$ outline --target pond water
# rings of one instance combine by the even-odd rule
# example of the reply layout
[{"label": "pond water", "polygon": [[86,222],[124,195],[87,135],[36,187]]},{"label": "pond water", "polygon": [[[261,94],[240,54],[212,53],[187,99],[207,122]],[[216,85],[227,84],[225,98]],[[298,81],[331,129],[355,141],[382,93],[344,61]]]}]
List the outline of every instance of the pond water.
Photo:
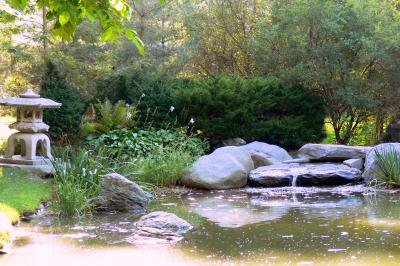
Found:
[{"label": "pond water", "polygon": [[37,265],[77,266],[82,265],[200,265],[208,264],[243,265],[400,265],[400,194],[376,193],[365,193],[363,186],[355,186],[332,189],[294,188],[268,189],[248,189],[225,191],[196,191],[176,193],[166,193],[149,207],[153,210],[163,210],[172,212],[194,225],[195,230],[187,234],[184,242],[170,246],[135,246],[125,241],[132,233],[133,224],[138,217],[131,214],[110,214],[96,215],[73,221],[63,220],[44,215],[27,224],[22,224],[16,231],[17,237],[11,253],[0,258],[0,265],[14,266]]}]

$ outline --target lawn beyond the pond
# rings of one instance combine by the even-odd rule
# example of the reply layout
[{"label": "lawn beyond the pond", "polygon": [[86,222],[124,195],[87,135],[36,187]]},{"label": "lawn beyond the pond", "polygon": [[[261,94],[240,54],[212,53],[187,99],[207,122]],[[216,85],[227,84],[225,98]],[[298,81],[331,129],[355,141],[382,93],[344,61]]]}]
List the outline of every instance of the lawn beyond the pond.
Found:
[{"label": "lawn beyond the pond", "polygon": [[0,168],[0,202],[15,209],[20,213],[30,211],[35,211],[39,207],[41,202],[51,199],[53,189],[52,180],[35,180],[27,178],[25,172],[21,170],[10,168]]}]

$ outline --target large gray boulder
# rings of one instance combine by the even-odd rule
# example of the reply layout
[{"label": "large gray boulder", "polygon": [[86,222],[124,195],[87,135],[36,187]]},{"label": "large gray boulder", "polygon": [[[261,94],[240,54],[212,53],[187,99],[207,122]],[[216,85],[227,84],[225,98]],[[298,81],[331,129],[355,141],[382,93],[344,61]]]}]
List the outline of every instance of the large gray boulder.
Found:
[{"label": "large gray boulder", "polygon": [[210,189],[227,189],[244,187],[247,183],[247,178],[250,171],[254,169],[254,165],[250,153],[246,150],[239,147],[230,146],[217,149],[209,155],[203,156],[198,159],[187,173],[182,177],[181,182],[185,186],[193,188]]},{"label": "large gray boulder", "polygon": [[303,157],[308,158],[315,161],[343,161],[348,159],[359,158],[365,158],[368,151],[371,150],[371,147],[361,146],[352,146],[329,144],[307,144],[300,148],[298,153],[299,157]]},{"label": "large gray boulder", "polygon": [[274,164],[293,159],[286,150],[276,145],[273,145],[261,142],[256,141],[243,146],[241,147],[249,151],[253,160],[255,167],[265,166]]},{"label": "large gray boulder", "polygon": [[382,174],[383,174],[380,168],[375,159],[375,156],[376,152],[391,151],[391,150],[396,151],[400,153],[400,143],[384,143],[376,146],[368,152],[365,160],[363,177],[365,181],[371,181],[375,179],[379,179]]},{"label": "large gray boulder", "polygon": [[102,211],[120,211],[122,212],[127,211],[142,212],[146,211],[147,203],[149,199],[149,195],[142,190],[137,184],[129,180],[123,176],[116,173],[111,173],[101,177],[100,184],[100,190],[99,195],[96,202],[97,210]]},{"label": "large gray boulder", "polygon": [[183,235],[189,231],[194,227],[186,221],[178,217],[174,214],[166,212],[161,211],[157,211],[146,215],[142,216],[135,225],[136,226],[135,233],[130,237],[126,240],[130,243],[137,244],[164,244],[175,243],[182,240],[184,238]]},{"label": "large gray boulder", "polygon": [[328,163],[312,163],[296,164],[298,163],[286,164],[285,163],[261,167],[250,172],[249,177],[249,185],[259,187],[269,187],[292,186],[334,186],[352,183],[360,180],[362,174],[360,170],[348,167],[342,164]]}]

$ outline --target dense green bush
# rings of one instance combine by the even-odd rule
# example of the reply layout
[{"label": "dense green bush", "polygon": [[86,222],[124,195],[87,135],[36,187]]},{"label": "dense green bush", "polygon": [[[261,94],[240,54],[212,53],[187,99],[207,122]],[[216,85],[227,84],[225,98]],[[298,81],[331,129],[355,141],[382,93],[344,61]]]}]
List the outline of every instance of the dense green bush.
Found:
[{"label": "dense green bush", "polygon": [[74,139],[79,130],[82,117],[87,105],[86,99],[70,84],[66,80],[58,71],[55,65],[50,62],[47,66],[46,74],[42,80],[40,93],[42,97],[49,98],[61,103],[62,103],[62,107],[58,109],[46,109],[44,112],[44,121],[50,125],[50,135],[57,141],[62,143],[67,139],[69,140]]},{"label": "dense green bush", "polygon": [[162,129],[156,130],[152,129],[148,130],[140,130],[136,131],[125,128],[121,128],[109,132],[96,137],[87,136],[86,142],[93,147],[103,147],[111,157],[121,159],[142,158],[150,156],[154,151],[161,150],[165,148],[178,148],[185,151],[194,156],[202,155],[207,149],[207,143],[199,138],[189,136],[182,132]]},{"label": "dense green bush", "polygon": [[[241,137],[248,141],[258,140],[276,144],[289,148],[296,148],[307,142],[319,142],[324,136],[324,105],[321,98],[311,93],[299,85],[289,86],[282,84],[277,78],[256,78],[246,79],[223,77],[212,79],[172,79],[166,76],[153,74],[145,70],[126,70],[120,73],[115,73],[99,82],[98,90],[105,94],[101,97],[115,97],[114,102],[121,97],[129,103],[137,103],[140,120],[144,124],[149,121],[155,127],[164,128],[171,125],[180,126],[191,126],[194,132],[200,131],[216,145],[222,140],[233,137]],[[120,94],[111,93],[119,90],[124,90]],[[195,121],[194,125],[189,124],[190,120]]]},{"label": "dense green bush", "polygon": [[176,117],[175,113],[170,111],[171,106],[174,106],[174,89],[180,81],[179,79],[174,79],[162,74],[158,74],[154,69],[150,69],[145,66],[139,67],[132,67],[108,74],[97,81],[97,98],[101,100],[108,99],[113,103],[122,100],[129,104],[137,106],[138,110],[138,120],[142,125],[151,123],[154,127],[165,127],[176,121]]},{"label": "dense green bush", "polygon": [[263,79],[259,78],[247,79],[221,77],[216,79],[205,79],[189,80],[181,84],[175,95],[176,103],[181,113],[182,124],[194,117],[195,122],[194,128],[203,131],[205,136],[213,140],[221,140],[233,137],[240,137],[248,141],[260,140],[290,148],[296,148],[307,142],[316,142],[324,138],[324,106],[322,100],[300,86],[285,86],[278,80],[274,78]]}]

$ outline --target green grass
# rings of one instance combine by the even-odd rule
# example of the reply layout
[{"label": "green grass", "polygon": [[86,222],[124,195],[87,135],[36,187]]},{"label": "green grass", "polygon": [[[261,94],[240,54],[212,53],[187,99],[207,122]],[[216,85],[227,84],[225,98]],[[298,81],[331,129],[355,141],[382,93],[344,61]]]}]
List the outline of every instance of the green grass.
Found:
[{"label": "green grass", "polygon": [[329,123],[329,118],[325,119],[324,128],[325,128],[326,136],[321,142],[321,143],[326,144],[336,144],[335,132],[334,131],[333,127],[331,123]]},{"label": "green grass", "polygon": [[376,174],[379,180],[384,182],[389,185],[393,185],[398,186],[400,185],[400,153],[395,149],[390,147],[390,148],[383,150],[375,152],[375,159],[381,171],[376,171]]},{"label": "green grass", "polygon": [[186,151],[167,149],[165,150],[160,150],[155,154],[144,159],[138,162],[138,166],[136,172],[135,180],[140,182],[153,184],[157,186],[167,186],[176,185],[183,175],[186,170],[191,166],[195,159],[196,158]]},{"label": "green grass", "polygon": [[0,168],[0,203],[2,203],[17,210],[19,213],[31,211],[35,211],[40,205],[41,201],[46,201],[51,199],[53,192],[53,188],[52,181],[48,180],[35,180],[27,178],[24,171],[18,169],[2,167],[4,168]]},{"label": "green grass", "polygon": [[54,179],[56,186],[56,199],[53,205],[54,209],[61,215],[69,217],[78,216],[91,211],[94,206],[95,200],[98,195],[99,184],[100,180],[100,175],[105,173],[101,154],[97,154],[89,150],[87,151],[81,148],[76,148],[68,146],[62,149],[56,150],[55,158],[58,158],[51,161],[55,170]]}]

